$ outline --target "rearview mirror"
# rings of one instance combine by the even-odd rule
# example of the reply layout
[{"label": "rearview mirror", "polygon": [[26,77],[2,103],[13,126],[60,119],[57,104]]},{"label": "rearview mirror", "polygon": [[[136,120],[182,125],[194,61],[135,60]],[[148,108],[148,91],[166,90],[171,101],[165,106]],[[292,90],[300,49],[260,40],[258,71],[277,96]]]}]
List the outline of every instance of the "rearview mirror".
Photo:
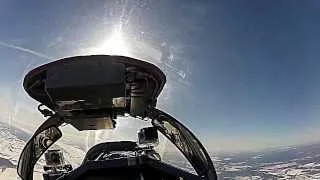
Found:
[{"label": "rearview mirror", "polygon": [[59,139],[62,135],[61,131],[56,127],[52,126],[34,135],[28,142],[22,152],[19,161],[17,169],[18,170],[18,174],[23,180],[28,179],[32,179],[33,172],[33,168],[37,161],[46,150]]}]

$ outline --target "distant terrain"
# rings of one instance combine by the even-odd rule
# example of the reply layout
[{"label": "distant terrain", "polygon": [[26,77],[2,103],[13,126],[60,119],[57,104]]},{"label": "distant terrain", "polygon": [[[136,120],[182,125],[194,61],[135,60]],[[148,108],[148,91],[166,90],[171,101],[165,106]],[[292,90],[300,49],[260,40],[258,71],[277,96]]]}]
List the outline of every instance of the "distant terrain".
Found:
[{"label": "distant terrain", "polygon": [[254,179],[320,179],[320,143],[318,144],[303,145],[299,146],[282,148],[253,153],[229,154],[224,155],[219,157],[213,158],[216,165],[219,176],[225,179],[245,178],[254,177]]},{"label": "distant terrain", "polygon": [[[241,180],[276,179],[320,179],[320,143],[318,144],[313,144],[290,147],[286,147],[258,152],[244,153],[228,153],[212,155],[212,159],[218,174],[219,179],[237,179]],[[166,161],[176,166],[181,167],[191,172],[194,172],[193,168],[186,161],[181,155],[171,154],[167,153],[165,161]]]}]

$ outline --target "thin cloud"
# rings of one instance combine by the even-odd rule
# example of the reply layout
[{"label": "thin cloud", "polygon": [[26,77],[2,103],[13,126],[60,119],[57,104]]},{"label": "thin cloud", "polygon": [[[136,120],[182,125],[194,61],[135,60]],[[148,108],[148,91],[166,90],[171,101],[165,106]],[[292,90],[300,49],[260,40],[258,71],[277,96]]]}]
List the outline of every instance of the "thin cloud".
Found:
[{"label": "thin cloud", "polygon": [[34,55],[38,57],[44,58],[48,60],[52,60],[53,58],[44,54],[40,53],[30,49],[19,46],[18,46],[11,44],[5,43],[7,42],[0,41],[0,46],[1,46],[13,49],[27,53]]}]

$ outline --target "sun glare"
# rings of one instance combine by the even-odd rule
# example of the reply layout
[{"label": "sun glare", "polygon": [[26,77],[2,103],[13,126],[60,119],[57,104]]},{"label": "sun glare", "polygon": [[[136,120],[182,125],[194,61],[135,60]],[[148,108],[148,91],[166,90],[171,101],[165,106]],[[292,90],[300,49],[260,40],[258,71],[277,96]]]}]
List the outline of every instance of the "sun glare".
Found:
[{"label": "sun glare", "polygon": [[121,33],[122,32],[116,31],[107,39],[100,45],[92,50],[92,53],[96,54],[100,54],[117,55],[121,55],[128,56],[130,55],[128,47]]}]

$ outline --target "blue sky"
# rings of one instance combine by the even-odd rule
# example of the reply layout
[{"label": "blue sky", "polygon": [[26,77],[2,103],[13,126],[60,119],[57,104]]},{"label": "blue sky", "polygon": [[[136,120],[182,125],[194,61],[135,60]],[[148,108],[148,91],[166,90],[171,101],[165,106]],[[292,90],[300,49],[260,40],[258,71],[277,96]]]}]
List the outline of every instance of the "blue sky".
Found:
[{"label": "blue sky", "polygon": [[[171,113],[193,130],[208,147],[215,149],[251,149],[303,143],[320,140],[317,130],[320,125],[319,121],[320,95],[320,63],[319,59],[320,49],[320,3],[316,1],[208,1],[153,1],[149,0],[129,1],[66,1],[62,2],[34,1],[0,1],[0,84],[1,90],[6,96],[1,103],[8,111],[12,112],[16,104],[27,106],[35,103],[24,94],[21,84],[22,78],[26,71],[38,65],[61,57],[93,53],[108,54],[108,49],[116,47],[112,38],[114,31],[121,32],[121,44],[117,44],[120,48],[125,45],[130,51],[125,54],[155,63],[167,73],[168,83],[159,101],[159,107]],[[12,124],[19,123],[17,117]],[[2,118],[9,114],[3,112]],[[109,42],[108,46],[102,45]]]}]

